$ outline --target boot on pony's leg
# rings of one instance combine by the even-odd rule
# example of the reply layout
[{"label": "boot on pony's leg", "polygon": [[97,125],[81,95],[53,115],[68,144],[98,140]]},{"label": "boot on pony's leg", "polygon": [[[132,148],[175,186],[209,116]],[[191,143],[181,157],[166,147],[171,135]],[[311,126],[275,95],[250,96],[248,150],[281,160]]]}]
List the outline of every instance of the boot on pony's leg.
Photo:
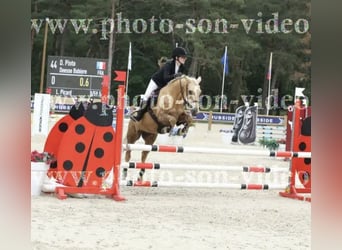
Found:
[{"label": "boot on pony's leg", "polygon": [[131,119],[134,121],[140,121],[142,118],[144,114],[147,110],[148,106],[148,101],[146,100],[142,100],[140,104],[139,110],[136,111],[131,114]]}]

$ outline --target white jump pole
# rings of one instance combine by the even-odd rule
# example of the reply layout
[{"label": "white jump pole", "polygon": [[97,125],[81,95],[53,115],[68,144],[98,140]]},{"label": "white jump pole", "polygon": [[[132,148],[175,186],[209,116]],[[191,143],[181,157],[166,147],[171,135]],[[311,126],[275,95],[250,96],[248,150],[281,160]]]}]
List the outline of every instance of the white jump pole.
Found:
[{"label": "white jump pole", "polygon": [[285,152],[277,151],[272,151],[264,150],[266,151],[256,150],[249,150],[229,149],[215,148],[193,147],[188,147],[168,145],[156,145],[134,144],[123,144],[123,150],[140,151],[168,152],[171,153],[195,153],[218,154],[242,155],[279,157],[288,157],[307,158],[311,158],[311,152],[295,152],[283,151]]},{"label": "white jump pole", "polygon": [[198,188],[224,188],[228,189],[251,190],[275,190],[273,189],[281,190],[285,189],[287,186],[287,184],[240,184],[218,183],[211,183],[195,182],[189,183],[191,182],[169,182],[155,181],[151,182],[149,181],[141,182],[137,182],[133,183],[132,181],[126,181],[122,180],[121,182],[120,180],[120,185],[124,186],[143,187],[175,187]]},{"label": "white jump pole", "polygon": [[140,168],[149,169],[154,169],[177,170],[211,170],[216,171],[220,170],[225,171],[251,172],[268,173],[273,172],[271,173],[278,172],[284,172],[282,173],[290,172],[289,168],[280,167],[278,168],[274,168],[258,166],[238,166],[216,165],[201,165],[185,164],[179,163],[181,164],[155,163],[151,163],[131,162],[126,162],[121,164],[121,167],[127,168],[142,169]]}]

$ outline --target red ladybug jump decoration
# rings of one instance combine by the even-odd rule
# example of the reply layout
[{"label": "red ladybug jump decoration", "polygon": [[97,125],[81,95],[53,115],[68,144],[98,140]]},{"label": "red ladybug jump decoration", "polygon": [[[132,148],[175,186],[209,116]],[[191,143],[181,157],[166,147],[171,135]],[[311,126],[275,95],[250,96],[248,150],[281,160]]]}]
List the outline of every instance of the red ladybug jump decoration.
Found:
[{"label": "red ladybug jump decoration", "polygon": [[[44,147],[44,152],[48,152],[53,155],[56,159],[58,156],[58,150],[60,145],[61,139],[67,131],[72,123],[84,115],[85,109],[83,103],[80,102],[73,105],[68,115],[66,115],[57,122],[52,128],[46,140]],[[56,177],[57,162],[55,161],[50,164],[50,168],[48,172],[49,177],[53,176],[55,179]]]},{"label": "red ladybug jump decoration", "polygon": [[[113,116],[113,109],[102,103],[90,103],[82,116],[77,119],[65,123],[61,122],[56,129],[51,131],[53,137],[60,137],[48,140],[47,139],[46,148],[52,148],[56,153],[57,163],[56,169],[57,177],[57,181],[62,184],[71,187],[101,187],[103,181],[112,169],[114,161],[115,132],[112,126]],[[67,126],[67,128],[63,133],[60,129]],[[54,148],[58,146],[57,152]],[[59,144],[52,141],[59,141]],[[56,145],[54,147],[50,144]]]}]

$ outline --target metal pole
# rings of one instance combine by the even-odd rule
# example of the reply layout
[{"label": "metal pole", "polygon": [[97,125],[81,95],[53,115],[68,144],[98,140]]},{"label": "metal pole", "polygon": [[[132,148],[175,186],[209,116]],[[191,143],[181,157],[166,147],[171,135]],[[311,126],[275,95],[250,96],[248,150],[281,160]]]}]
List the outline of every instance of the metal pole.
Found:
[{"label": "metal pole", "polygon": [[131,42],[129,42],[129,46],[128,61],[127,69],[126,80],[126,91],[125,96],[127,101],[128,95],[128,88],[129,74],[132,64],[131,66],[132,61],[130,60],[132,60],[131,47]]},{"label": "metal pole", "polygon": [[268,75],[269,73],[268,81],[269,79],[268,85],[268,89],[267,104],[267,115],[269,115],[270,103],[270,95],[271,81],[272,65],[272,57],[273,53],[271,51],[270,55],[269,70]]},{"label": "metal pole", "polygon": [[46,18],[45,21],[45,28],[44,39],[43,50],[42,61],[41,70],[40,87],[40,92],[38,93],[43,93],[44,78],[45,68],[46,52],[47,36],[48,32],[48,28],[49,18]]},{"label": "metal pole", "polygon": [[130,70],[127,70],[126,79],[126,92],[125,95],[127,99],[128,93],[128,87],[129,73]]},{"label": "metal pole", "polygon": [[112,3],[112,7],[110,27],[109,45],[108,54],[108,75],[109,81],[108,86],[109,90],[109,94],[110,96],[111,88],[111,83],[112,79],[111,74],[112,66],[113,48],[114,38],[113,40],[114,34],[114,23],[115,5],[115,0],[113,0]]},{"label": "metal pole", "polygon": [[221,98],[220,108],[220,112],[222,113],[223,97],[224,90],[225,74],[225,70],[227,58],[227,46],[225,46],[224,59],[223,71],[222,80]]}]

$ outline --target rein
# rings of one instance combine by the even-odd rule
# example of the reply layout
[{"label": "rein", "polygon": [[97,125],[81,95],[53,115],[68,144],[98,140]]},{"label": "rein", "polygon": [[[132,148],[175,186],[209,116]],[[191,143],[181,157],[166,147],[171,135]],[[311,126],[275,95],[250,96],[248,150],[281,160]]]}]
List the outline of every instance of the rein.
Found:
[{"label": "rein", "polygon": [[[184,94],[183,87],[181,83],[181,79],[179,79],[179,83],[181,91],[182,98],[184,102],[184,106],[189,105],[187,104],[191,104],[187,101],[186,95],[185,97]],[[187,91],[187,87],[189,86],[186,86],[186,93]]]}]

